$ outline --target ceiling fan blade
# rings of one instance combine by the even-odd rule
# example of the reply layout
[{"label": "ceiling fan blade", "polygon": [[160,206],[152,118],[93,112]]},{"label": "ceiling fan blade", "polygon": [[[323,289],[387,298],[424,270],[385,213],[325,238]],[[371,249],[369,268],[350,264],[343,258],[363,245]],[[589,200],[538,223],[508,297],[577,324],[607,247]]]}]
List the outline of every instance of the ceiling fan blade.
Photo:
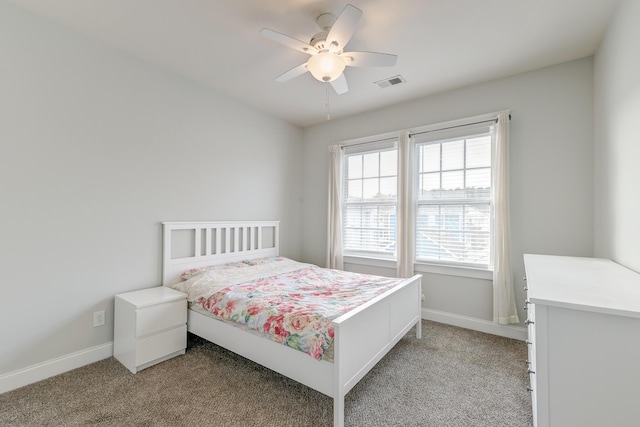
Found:
[{"label": "ceiling fan blade", "polygon": [[357,25],[362,15],[362,11],[348,3],[339,16],[327,35],[326,42],[332,52],[339,52],[344,50],[344,48],[351,38],[357,27]]},{"label": "ceiling fan blade", "polygon": [[348,87],[345,75],[343,73],[336,79],[330,82],[331,85],[337,94],[340,95],[345,93],[348,91]]},{"label": "ceiling fan blade", "polygon": [[314,47],[306,43],[281,33],[265,28],[264,28],[259,31],[261,35],[281,44],[294,49],[303,53],[311,55],[315,55],[317,51]]},{"label": "ceiling fan blade", "polygon": [[388,66],[394,66],[397,61],[397,55],[374,52],[345,52],[339,55],[345,59],[346,66],[359,67]]},{"label": "ceiling fan blade", "polygon": [[304,63],[286,72],[277,78],[276,79],[277,82],[285,82],[301,75],[308,71],[307,67],[307,63]]}]

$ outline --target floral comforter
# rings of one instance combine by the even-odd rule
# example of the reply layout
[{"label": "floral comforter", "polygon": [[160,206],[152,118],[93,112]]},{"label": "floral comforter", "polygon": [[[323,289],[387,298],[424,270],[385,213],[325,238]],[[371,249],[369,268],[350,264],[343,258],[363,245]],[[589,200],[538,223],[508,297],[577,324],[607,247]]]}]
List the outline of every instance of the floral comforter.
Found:
[{"label": "floral comforter", "polygon": [[398,279],[367,275],[323,268],[308,264],[299,263],[283,257],[275,257],[227,264],[182,273],[185,281],[175,284],[174,288],[187,293],[189,301],[221,319],[238,323],[249,329],[268,336],[274,341],[304,352],[317,359],[330,360],[332,355],[328,350],[333,342],[334,331],[331,325],[332,320],[391,288],[398,283]]}]

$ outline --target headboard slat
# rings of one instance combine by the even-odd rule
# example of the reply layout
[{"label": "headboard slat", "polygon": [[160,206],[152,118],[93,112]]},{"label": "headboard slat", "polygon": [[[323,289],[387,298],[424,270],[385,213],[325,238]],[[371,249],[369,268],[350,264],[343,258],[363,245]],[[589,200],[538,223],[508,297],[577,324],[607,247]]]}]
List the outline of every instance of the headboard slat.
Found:
[{"label": "headboard slat", "polygon": [[205,230],[205,240],[206,238],[205,247],[205,256],[209,256],[213,253],[211,251],[212,249],[212,244],[211,239],[212,241],[211,232],[211,228],[207,227]]},{"label": "headboard slat", "polygon": [[201,229],[196,229],[195,232],[194,247],[194,251],[195,257],[199,257],[202,256],[201,241],[202,232]]},{"label": "headboard slat", "polygon": [[215,254],[220,254],[221,252],[221,231],[220,229],[216,229],[216,247]]}]

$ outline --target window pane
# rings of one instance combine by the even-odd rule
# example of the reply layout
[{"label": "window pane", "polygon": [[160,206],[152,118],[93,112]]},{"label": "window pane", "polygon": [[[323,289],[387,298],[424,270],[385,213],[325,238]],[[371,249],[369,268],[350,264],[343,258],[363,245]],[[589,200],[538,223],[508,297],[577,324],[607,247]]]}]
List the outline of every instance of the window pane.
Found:
[{"label": "window pane", "polygon": [[379,193],[379,178],[374,178],[370,179],[362,179],[363,195],[363,199],[371,199],[375,198]]},{"label": "window pane", "polygon": [[417,260],[456,262],[470,264],[479,264],[488,265],[490,261],[490,204],[484,205],[453,205],[431,206],[419,206],[418,210],[416,234],[416,256]]},{"label": "window pane", "polygon": [[361,227],[361,208],[358,206],[347,206],[344,219],[344,226],[348,228],[357,227]]},{"label": "window pane", "polygon": [[440,206],[419,206],[417,215],[416,230],[416,258],[419,260],[440,260],[447,259],[452,260],[452,257],[448,255],[445,247],[441,244],[442,236],[441,230],[443,217],[440,211]]},{"label": "window pane", "polygon": [[488,205],[467,205],[465,208],[465,226],[467,231],[465,235],[465,255],[467,262],[487,264],[490,262],[489,256],[490,250],[490,206]]},{"label": "window pane", "polygon": [[484,232],[488,233],[490,230],[490,205],[465,205],[465,228],[470,231],[477,232]]},{"label": "window pane", "polygon": [[466,196],[468,198],[481,198],[485,199],[490,197],[491,187],[491,168],[484,168],[482,169],[475,169],[466,171],[466,189],[467,187]]},{"label": "window pane", "polygon": [[[438,172],[436,173],[426,173],[422,175],[421,180],[420,186],[421,194],[424,193],[430,192],[434,190],[440,190],[440,173]],[[426,196],[428,195],[424,194]]]},{"label": "window pane", "polygon": [[349,250],[347,249],[358,250],[361,246],[360,242],[362,241],[362,232],[360,228],[353,228],[345,227],[343,239],[344,239],[344,249]]},{"label": "window pane", "polygon": [[466,188],[489,188],[491,185],[491,168],[484,168],[482,169],[478,169],[468,170],[467,173]]},{"label": "window pane", "polygon": [[380,179],[380,197],[387,199],[392,199],[396,197],[397,191],[397,179],[394,175],[393,177],[383,178]]},{"label": "window pane", "polygon": [[455,172],[442,172],[442,190],[459,190],[464,188],[464,171],[457,171]]},{"label": "window pane", "polygon": [[[395,252],[395,229],[396,217],[395,206],[363,206],[355,208],[347,207],[347,217],[344,228],[345,232],[344,237],[344,244],[345,250],[364,252],[373,252],[382,254],[393,255]],[[352,219],[359,216],[358,220]]]},{"label": "window pane", "polygon": [[440,144],[431,144],[429,145],[422,145],[418,151],[420,157],[420,161],[419,172],[432,172],[440,170]]},{"label": "window pane", "polygon": [[442,170],[462,169],[464,166],[464,147],[465,141],[461,140],[459,141],[455,141],[447,142],[442,144]]},{"label": "window pane", "polygon": [[359,180],[352,180],[348,181],[348,190],[347,199],[361,199],[362,197],[362,180],[357,179]]},{"label": "window pane", "polygon": [[361,226],[364,228],[376,228],[377,224],[377,215],[378,207],[376,206],[370,207],[372,206],[365,206],[361,208],[362,216],[362,222]]},{"label": "window pane", "polygon": [[348,179],[361,178],[362,176],[362,155],[352,155],[347,157],[347,169],[348,173],[347,177]]},{"label": "window pane", "polygon": [[379,175],[379,153],[375,152],[376,153],[370,153],[363,155],[363,178],[376,177]]},{"label": "window pane", "polygon": [[467,168],[486,167],[491,167],[491,136],[485,136],[467,140],[467,159],[466,166]]},{"label": "window pane", "polygon": [[389,151],[385,151],[380,153],[380,176],[397,176],[397,150],[391,150]]}]

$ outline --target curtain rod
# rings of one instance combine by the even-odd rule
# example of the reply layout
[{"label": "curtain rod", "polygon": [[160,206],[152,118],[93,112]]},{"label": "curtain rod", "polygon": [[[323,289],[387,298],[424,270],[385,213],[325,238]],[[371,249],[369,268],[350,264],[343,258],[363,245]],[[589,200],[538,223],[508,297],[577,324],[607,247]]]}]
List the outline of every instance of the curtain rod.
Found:
[{"label": "curtain rod", "polygon": [[[452,129],[474,125],[486,123],[496,123],[498,122],[498,118],[487,120],[476,122],[453,126],[442,128],[435,129],[427,131],[418,132],[414,133],[410,133],[410,136],[412,136],[430,133],[435,132],[439,132],[439,131]],[[511,114],[509,114],[509,120],[511,120]]]},{"label": "curtain rod", "polygon": [[379,142],[390,141],[398,140],[400,138],[396,137],[388,137],[390,138],[386,138],[375,140],[358,143],[349,144],[345,144],[341,145],[343,148],[352,147],[377,143]]},{"label": "curtain rod", "polygon": [[[473,125],[487,123],[497,123],[498,118],[487,120],[459,125],[420,132],[412,133],[408,135],[412,136],[424,134],[434,132],[451,129]],[[342,144],[341,147],[344,148],[370,144],[381,142],[388,141],[398,140],[398,137],[390,137],[386,138],[358,143],[350,144]],[[509,114],[509,120],[511,120],[511,114]]]}]

